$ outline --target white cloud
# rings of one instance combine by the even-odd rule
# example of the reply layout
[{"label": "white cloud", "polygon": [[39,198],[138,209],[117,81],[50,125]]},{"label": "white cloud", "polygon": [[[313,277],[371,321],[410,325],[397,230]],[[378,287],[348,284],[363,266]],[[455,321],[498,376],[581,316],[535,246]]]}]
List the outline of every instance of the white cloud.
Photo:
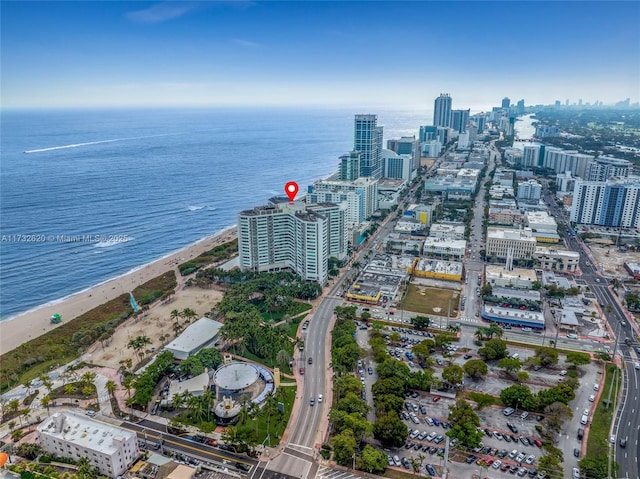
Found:
[{"label": "white cloud", "polygon": [[197,4],[185,2],[162,2],[154,5],[146,9],[129,12],[125,14],[125,17],[131,21],[138,23],[159,23],[176,18],[178,18],[193,10],[199,6]]},{"label": "white cloud", "polygon": [[245,47],[254,48],[259,48],[263,46],[262,44],[256,42],[248,41],[250,40],[238,39],[233,39],[233,42],[238,45]]}]

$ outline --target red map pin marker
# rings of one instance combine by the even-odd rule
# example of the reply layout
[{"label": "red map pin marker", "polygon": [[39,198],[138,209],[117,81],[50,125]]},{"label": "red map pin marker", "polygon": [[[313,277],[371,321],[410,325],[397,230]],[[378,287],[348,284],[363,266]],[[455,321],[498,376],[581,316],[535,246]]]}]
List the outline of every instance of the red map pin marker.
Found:
[{"label": "red map pin marker", "polygon": [[291,202],[293,202],[299,190],[299,185],[295,182],[291,181],[285,184],[285,192]]}]

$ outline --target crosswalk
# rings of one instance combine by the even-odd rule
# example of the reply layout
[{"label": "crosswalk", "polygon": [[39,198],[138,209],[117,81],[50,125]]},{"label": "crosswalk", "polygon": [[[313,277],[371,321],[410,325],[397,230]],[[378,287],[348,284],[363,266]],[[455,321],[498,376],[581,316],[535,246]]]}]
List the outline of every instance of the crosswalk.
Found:
[{"label": "crosswalk", "polygon": [[316,474],[315,479],[361,479],[361,476],[356,475],[352,473],[330,468],[325,466],[320,466]]},{"label": "crosswalk", "polygon": [[463,316],[459,318],[458,321],[462,321],[472,323],[478,323],[478,318],[475,318]]}]

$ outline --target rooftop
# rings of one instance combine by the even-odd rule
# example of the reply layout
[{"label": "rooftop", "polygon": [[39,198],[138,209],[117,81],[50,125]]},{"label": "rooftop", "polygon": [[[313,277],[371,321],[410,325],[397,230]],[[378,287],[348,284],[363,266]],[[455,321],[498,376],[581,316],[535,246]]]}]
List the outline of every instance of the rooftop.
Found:
[{"label": "rooftop", "polygon": [[508,298],[514,298],[527,300],[534,301],[541,301],[541,296],[539,291],[531,290],[525,290],[495,286],[492,286],[492,296]]},{"label": "rooftop", "polygon": [[487,239],[508,239],[526,241],[535,242],[535,238],[533,238],[532,234],[532,230],[528,228],[522,229],[511,229],[505,228],[487,227]]},{"label": "rooftop", "polygon": [[66,410],[62,410],[55,413],[43,421],[38,427],[38,431],[85,448],[102,452],[108,455],[115,453],[123,442],[135,437],[136,433],[116,426],[112,426]]},{"label": "rooftop", "polygon": [[223,324],[208,318],[203,317],[186,328],[179,336],[166,346],[166,349],[177,351],[190,352],[215,338]]}]

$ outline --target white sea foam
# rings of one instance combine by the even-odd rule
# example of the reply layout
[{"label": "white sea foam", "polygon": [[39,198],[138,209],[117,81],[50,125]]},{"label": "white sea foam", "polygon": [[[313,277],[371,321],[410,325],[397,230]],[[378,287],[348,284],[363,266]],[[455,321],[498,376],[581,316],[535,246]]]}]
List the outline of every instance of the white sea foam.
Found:
[{"label": "white sea foam", "polygon": [[190,211],[196,211],[204,209],[207,206],[201,206],[191,205],[193,206],[189,206],[188,209]]}]

